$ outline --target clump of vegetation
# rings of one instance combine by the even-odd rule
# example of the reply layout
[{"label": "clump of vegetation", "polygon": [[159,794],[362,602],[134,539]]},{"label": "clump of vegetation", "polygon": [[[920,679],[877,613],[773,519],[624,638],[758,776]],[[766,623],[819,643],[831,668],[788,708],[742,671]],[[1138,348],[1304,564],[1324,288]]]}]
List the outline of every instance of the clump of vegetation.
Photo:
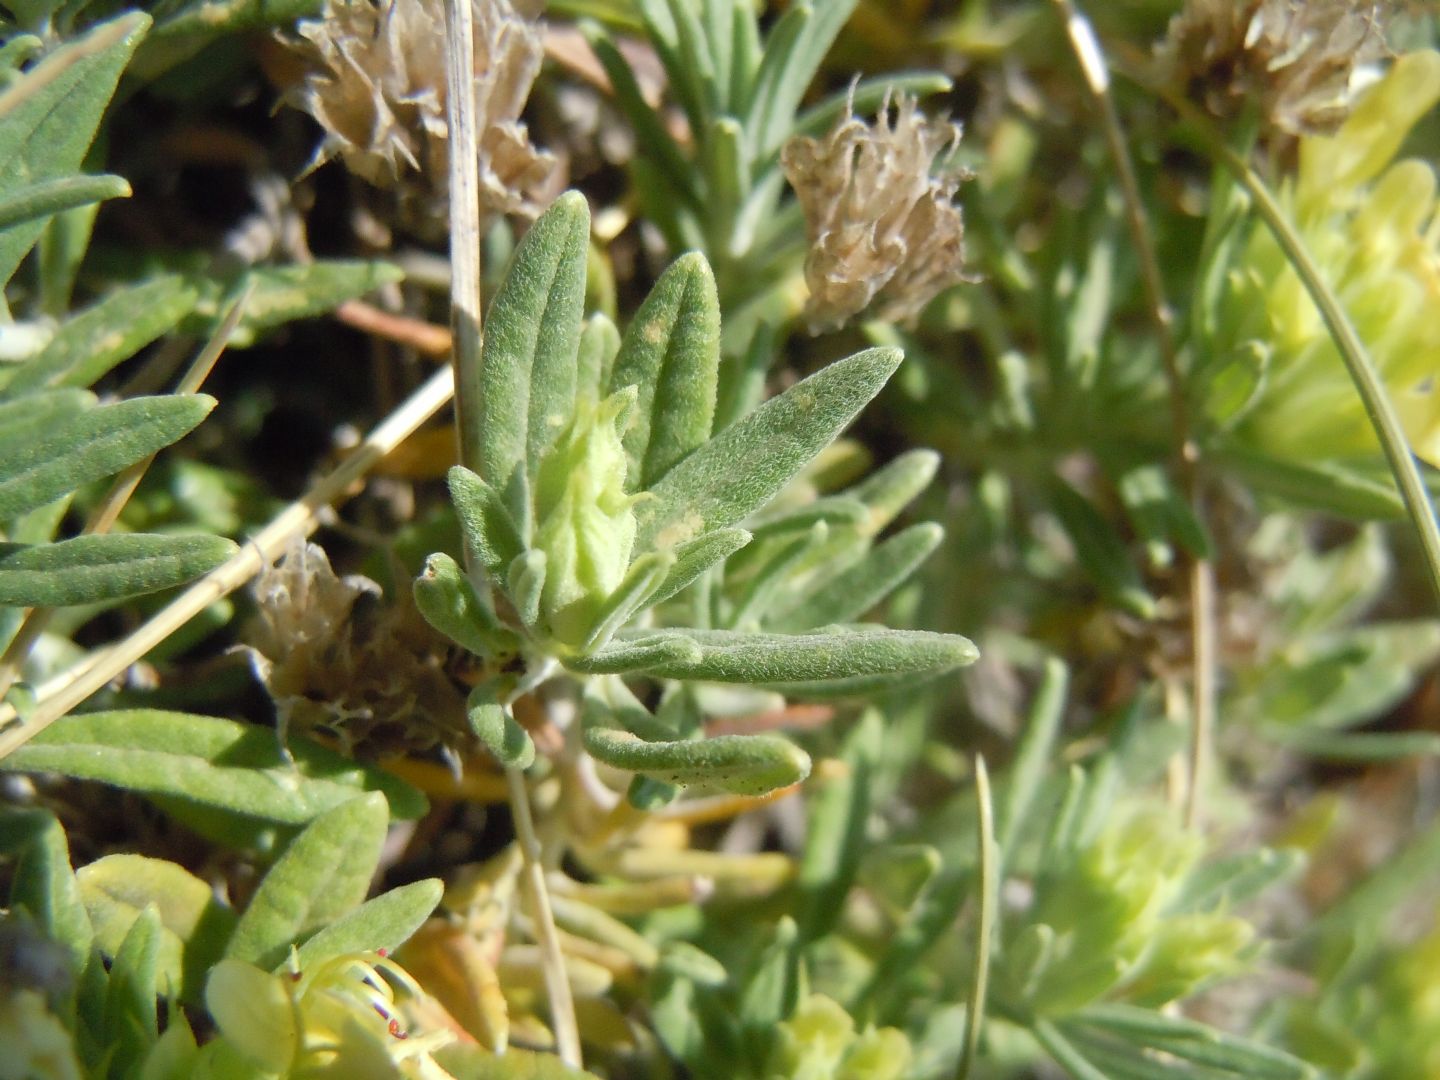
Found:
[{"label": "clump of vegetation", "polygon": [[1440,862],[1434,800],[1440,539],[1432,498],[1440,421],[1440,220],[1436,198],[1440,17],[1422,5],[1264,2],[882,4],[863,0],[305,0],[136,4],[0,0],[0,1078],[324,1077],[1189,1078],[1430,1076],[1440,1061],[1432,893]]}]

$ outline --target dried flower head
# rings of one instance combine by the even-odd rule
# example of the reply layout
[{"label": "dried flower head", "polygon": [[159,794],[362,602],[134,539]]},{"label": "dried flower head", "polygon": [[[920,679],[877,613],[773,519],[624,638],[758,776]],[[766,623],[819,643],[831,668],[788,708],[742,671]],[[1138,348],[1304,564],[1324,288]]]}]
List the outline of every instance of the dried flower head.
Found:
[{"label": "dried flower head", "polygon": [[[448,182],[448,130],[446,112],[444,0],[327,0],[321,19],[303,21],[296,27],[301,39],[286,41],[302,58],[309,73],[286,94],[286,101],[316,118],[327,134],[316,156],[320,161],[339,156],[350,170],[376,186],[396,189],[403,203],[427,202],[432,216],[442,218]],[[517,14],[509,0],[473,0],[476,69],[474,83],[479,134],[481,200],[489,211],[533,216],[540,209],[535,199],[550,186],[558,164],[553,156],[532,146],[519,118],[542,62],[543,44],[534,24]]]},{"label": "dried flower head", "polygon": [[1343,0],[1190,0],[1173,19],[1157,53],[1166,77],[1220,119],[1233,119],[1253,103],[1267,124],[1290,135],[1335,131],[1349,113],[1354,93],[1365,83],[1366,67],[1386,56],[1380,4]]},{"label": "dried flower head", "polygon": [[250,635],[252,663],[277,707],[283,731],[322,732],[338,739],[349,752],[360,746],[372,752],[399,749],[426,749],[439,744],[461,746],[468,738],[463,696],[443,668],[446,645],[415,610],[407,589],[394,605],[382,600],[380,586],[361,576],[336,577],[321,547],[300,542],[257,578],[254,591],[260,616]]},{"label": "dried flower head", "polygon": [[910,322],[941,290],[964,279],[962,215],[952,198],[967,172],[949,167],[932,176],[937,158],[957,144],[962,131],[957,124],[928,118],[918,111],[914,99],[900,95],[892,126],[888,96],[874,124],[869,126],[848,112],[822,140],[796,136],[783,147],[781,163],[804,211],[810,246],[804,270],[810,293],[806,311],[813,328],[835,327],[868,308],[879,319]]}]

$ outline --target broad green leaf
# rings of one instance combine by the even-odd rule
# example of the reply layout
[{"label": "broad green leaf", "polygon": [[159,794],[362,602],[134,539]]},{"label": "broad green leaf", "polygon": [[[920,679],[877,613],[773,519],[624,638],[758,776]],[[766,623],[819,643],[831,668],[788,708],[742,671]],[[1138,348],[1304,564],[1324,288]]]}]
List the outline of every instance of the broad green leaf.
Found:
[{"label": "broad green leaf", "polygon": [[654,498],[637,503],[635,513],[639,527],[637,550],[674,548],[710,531],[734,525],[762,506],[841,432],[879,391],[902,360],[897,349],[879,348],[864,351],[832,364],[761,405],[755,411],[722,432],[673,467],[652,489]]},{"label": "broad green leaf", "polygon": [[328,926],[362,904],[377,867],[390,815],[384,796],[375,791],[330,809],[310,823],[269,870],[237,924],[226,950],[226,957],[272,970],[284,961],[292,944],[299,944],[313,932]]},{"label": "broad green leaf", "polygon": [[647,490],[675,464],[709,438],[715,407],[719,360],[719,309],[714,278],[703,255],[694,252],[678,259],[662,275],[626,330],[609,380],[608,393],[635,386],[638,395],[622,442],[630,463],[626,486],[632,490]]},{"label": "broad green leaf", "polygon": [[[0,195],[8,195],[41,182],[74,176],[80,169],[122,71],[151,21],[147,15],[132,12],[96,27],[46,56],[0,93]],[[0,283],[8,281],[41,232],[43,222],[33,221],[0,232]]]},{"label": "broad green leaf", "polygon": [[130,185],[121,177],[110,175],[82,175],[41,181],[0,196],[0,232],[18,225],[42,219],[62,211],[114,198],[128,197],[131,193]]},{"label": "broad green leaf", "polygon": [[739,736],[731,735],[695,740],[646,741],[631,733],[614,728],[588,726],[584,735],[585,748],[600,762],[679,786],[703,785],[742,794],[758,795],[802,781],[810,772],[809,756],[788,740],[772,735]]},{"label": "broad green leaf", "polygon": [[12,400],[0,402],[0,458],[34,442],[37,437],[53,429],[56,424],[93,406],[97,399],[88,391],[75,389],[63,389],[38,393]]},{"label": "broad green leaf", "polygon": [[222,537],[203,535],[116,535],[81,536],[61,543],[31,546],[0,543],[0,603],[22,606],[61,606],[102,602],[145,594],[185,583],[218,566],[234,553],[236,545]]},{"label": "broad green leaf", "polygon": [[513,633],[502,626],[489,606],[484,602],[458,564],[446,554],[433,554],[427,560],[424,568],[413,584],[413,594],[417,608],[433,628],[472,653],[483,656],[512,655],[518,652],[519,642]]},{"label": "broad green leaf", "polygon": [[425,921],[439,904],[443,891],[443,882],[432,878],[411,883],[388,891],[365,902],[321,929],[298,948],[299,965],[302,971],[335,956],[360,951],[394,950],[406,941]]},{"label": "broad green leaf", "polygon": [[466,433],[461,444],[479,446],[479,473],[502,497],[526,536],[529,529],[528,491],[543,452],[571,421],[576,391],[578,350],[583,311],[589,214],[584,196],[571,191],[556,201],[526,234],[488,311],[479,377],[478,433]]},{"label": "broad green leaf", "polygon": [[[235,347],[247,347],[269,330],[290,322],[330,312],[342,303],[403,279],[403,274],[398,268],[383,262],[352,260],[318,260],[308,264],[254,269],[247,272],[245,280],[255,283],[240,320],[228,343]],[[235,289],[214,287],[196,305],[194,318],[185,322],[181,327],[202,337],[213,333],[216,321],[223,317],[237,293]]]},{"label": "broad green leaf", "polygon": [[93,932],[71,864],[67,839],[61,823],[47,810],[8,810],[0,814],[0,849],[14,856],[8,907],[25,907],[47,937],[70,952],[72,974],[78,976],[90,960]]},{"label": "broad green leaf", "polygon": [[63,322],[45,348],[18,371],[5,387],[9,394],[46,386],[89,387],[112,368],[175,327],[194,308],[199,293],[179,275],[166,275],[139,285],[123,288]]},{"label": "broad green leaf", "polygon": [[943,529],[931,522],[907,529],[876,547],[857,562],[842,572],[821,580],[816,588],[795,605],[781,612],[777,617],[767,620],[767,626],[780,631],[799,631],[821,626],[855,621],[876,606],[912,575],[943,539]]},{"label": "broad green leaf", "polygon": [[[873,628],[837,630],[796,635],[736,633],[698,630],[626,631],[617,636],[612,646],[580,661],[569,661],[570,666],[587,671],[614,671],[607,659],[611,649],[648,650],[653,658],[642,667],[647,673],[668,678],[740,683],[796,690],[805,693],[862,693],[890,683],[937,675],[974,661],[979,653],[968,639],[955,635]],[[664,655],[664,647],[671,643],[690,643],[695,651]]]},{"label": "broad green leaf", "polygon": [[462,466],[453,466],[448,473],[448,486],[470,551],[489,574],[494,575],[512,563],[525,549],[517,525],[497,491],[477,474]]},{"label": "broad green leaf", "polygon": [[0,453],[0,521],[6,521],[72,492],[85,483],[111,475],[173,443],[197,426],[213,408],[215,399],[199,394],[136,398],[91,409],[57,423],[47,435],[24,447],[6,446]]},{"label": "broad green leaf", "polygon": [[75,873],[80,892],[95,932],[96,945],[109,956],[116,956],[141,915],[149,908],[158,916],[156,973],[160,992],[196,1002],[208,968],[219,958],[236,922],[234,913],[218,901],[211,886],[172,862],[133,854],[114,854],[89,864]]},{"label": "broad green leaf", "polygon": [[677,594],[695,581],[708,570],[748,544],[753,537],[747,530],[736,528],[714,530],[679,546],[674,552],[675,560],[664,582],[648,603],[652,605],[659,604]]},{"label": "broad green leaf", "polygon": [[158,1039],[158,1018],[157,995],[161,990],[158,981],[162,929],[158,913],[152,906],[139,912],[114,954],[110,969],[105,1004],[105,1049],[114,1055],[110,1063],[112,1075],[125,1076],[142,1061],[149,1049]]},{"label": "broad green leaf", "polygon": [[397,818],[418,818],[427,808],[421,794],[383,771],[356,763],[305,739],[291,738],[288,747],[294,761],[284,760],[275,731],[255,725],[183,713],[138,709],[65,716],[0,762],[0,771],[49,772],[106,783],[145,794],[169,795],[270,821],[299,825],[367,790],[385,793]]}]

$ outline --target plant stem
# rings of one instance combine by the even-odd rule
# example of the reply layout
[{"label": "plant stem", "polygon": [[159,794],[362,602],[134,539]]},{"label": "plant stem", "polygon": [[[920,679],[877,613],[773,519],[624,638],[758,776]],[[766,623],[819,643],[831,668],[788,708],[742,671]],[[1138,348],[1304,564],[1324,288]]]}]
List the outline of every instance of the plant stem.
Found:
[{"label": "plant stem", "polygon": [[1000,884],[997,878],[999,867],[996,845],[993,804],[986,765],[983,756],[977,756],[975,762],[975,780],[977,808],[977,840],[979,856],[979,904],[973,945],[975,954],[962,1054],[957,1071],[957,1080],[967,1080],[977,1057],[981,1029],[986,1005],[990,956]]},{"label": "plant stem", "polygon": [[[37,689],[35,709],[23,721],[0,730],[0,759],[13,751],[104,686],[209,605],[240,587],[283,552],[294,535],[308,535],[318,525],[321,512],[348,497],[357,481],[450,400],[453,388],[450,368],[438,371],[375,429],[338,467],[315,483],[302,498],[289,505],[224,564],[207,574],[125,639],[91,653],[84,660]],[[18,718],[14,706],[0,704],[0,726]]]},{"label": "plant stem", "polygon": [[[449,129],[449,178],[451,279],[451,324],[457,424],[462,464],[480,472],[480,382],[482,355],[481,240],[478,166],[479,136],[475,112],[473,0],[446,0],[447,29],[447,117]],[[507,767],[505,775],[516,836],[524,861],[524,873],[534,926],[543,959],[544,975],[558,1054],[564,1063],[577,1069],[582,1066],[581,1046],[571,991],[560,948],[542,862],[542,848],[535,829],[524,771]]]},{"label": "plant stem", "polygon": [[1304,242],[1264,180],[1228,145],[1207,116],[1180,95],[1129,72],[1131,77],[1163,98],[1189,122],[1214,158],[1227,168],[1251,197],[1253,204],[1298,275],[1317,308],[1357,390],[1397,484],[1405,507],[1419,536],[1432,587],[1440,599],[1440,525],[1399,418],[1385,390],[1384,383],[1343,306],[1313,260]]},{"label": "plant stem", "polygon": [[[1133,165],[1110,90],[1108,66],[1090,23],[1069,0],[1053,0],[1066,22],[1068,36],[1098,112],[1120,186],[1127,219],[1141,271],[1141,280],[1160,350],[1167,384],[1175,459],[1187,501],[1197,521],[1204,525],[1199,450],[1192,433],[1184,379],[1173,329],[1173,315],[1164,294],[1164,287],[1153,237]],[[1189,576],[1192,666],[1191,734],[1183,806],[1186,827],[1198,826],[1202,778],[1207,771],[1216,717],[1217,655],[1214,609],[1214,569],[1208,559],[1191,555]]]}]

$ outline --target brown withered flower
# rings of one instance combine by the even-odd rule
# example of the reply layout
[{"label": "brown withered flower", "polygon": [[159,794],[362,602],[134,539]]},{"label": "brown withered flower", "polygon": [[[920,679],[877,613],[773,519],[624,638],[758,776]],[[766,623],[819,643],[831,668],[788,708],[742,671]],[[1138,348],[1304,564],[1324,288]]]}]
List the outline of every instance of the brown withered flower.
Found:
[{"label": "brown withered flower", "polygon": [[259,614],[248,636],[253,667],[275,703],[282,733],[322,734],[338,740],[347,753],[360,749],[369,754],[469,745],[464,696],[444,669],[447,644],[425,623],[405,590],[397,602],[386,602],[377,584],[362,576],[337,577],[321,547],[301,541],[257,577],[253,590]]},{"label": "brown withered flower", "polygon": [[[312,115],[326,131],[316,163],[338,156],[352,172],[376,186],[396,190],[403,205],[428,202],[428,217],[443,220],[448,182],[448,128],[446,112],[445,10],[443,0],[327,0],[320,18],[298,23],[298,38],[285,41],[303,60],[307,75],[284,94],[286,102]],[[490,212],[536,215],[557,171],[556,157],[533,146],[520,115],[543,60],[543,42],[535,24],[518,14],[509,0],[473,0],[476,102],[482,203]]]},{"label": "brown withered flower", "polygon": [[1364,79],[1365,68],[1386,56],[1382,18],[1384,5],[1354,0],[1189,0],[1169,25],[1166,39],[1156,48],[1162,76],[1219,119],[1230,121],[1254,106],[1266,124],[1288,135],[1332,133],[1348,115],[1354,94]]},{"label": "brown withered flower", "polygon": [[918,111],[914,98],[899,96],[893,122],[888,95],[873,126],[854,117],[851,107],[823,139],[795,136],[782,148],[782,167],[799,200],[806,222],[809,245],[804,274],[810,293],[806,313],[813,330],[837,327],[864,310],[885,321],[911,322],[941,290],[965,279],[962,214],[952,199],[967,171],[947,167],[932,175],[937,159],[959,143],[960,126],[945,120],[931,120]]}]

